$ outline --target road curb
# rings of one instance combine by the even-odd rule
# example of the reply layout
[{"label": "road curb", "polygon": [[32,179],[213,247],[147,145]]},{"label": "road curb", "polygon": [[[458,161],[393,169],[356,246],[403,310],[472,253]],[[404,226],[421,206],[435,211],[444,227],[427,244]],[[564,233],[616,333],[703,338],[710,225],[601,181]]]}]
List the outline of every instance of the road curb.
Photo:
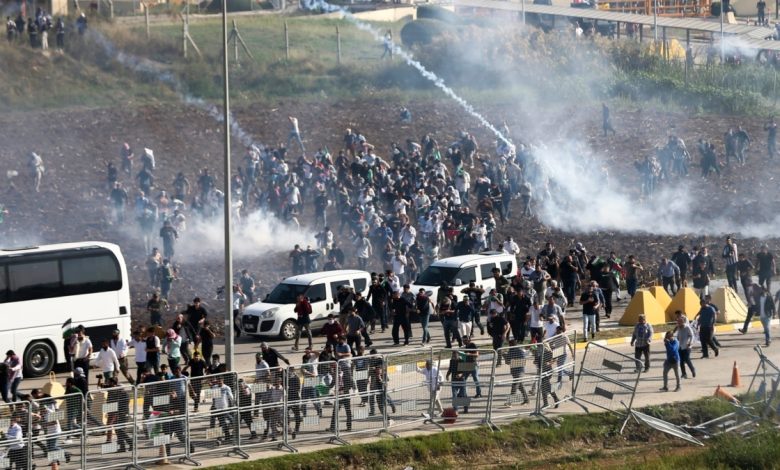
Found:
[{"label": "road curb", "polygon": [[[594,343],[601,346],[628,344],[631,342],[631,336],[614,338],[598,340],[590,340],[592,341],[582,343],[578,342],[576,345],[576,350],[582,350],[586,348],[588,343]],[[715,332],[718,333],[737,331],[742,328],[742,323],[733,323],[729,324],[715,325]],[[666,332],[660,332],[658,333],[654,333],[652,337],[653,340],[662,340]],[[760,328],[762,326],[760,321],[753,321],[749,324],[749,328]],[[772,325],[780,325],[780,319],[774,319],[769,323]]]}]

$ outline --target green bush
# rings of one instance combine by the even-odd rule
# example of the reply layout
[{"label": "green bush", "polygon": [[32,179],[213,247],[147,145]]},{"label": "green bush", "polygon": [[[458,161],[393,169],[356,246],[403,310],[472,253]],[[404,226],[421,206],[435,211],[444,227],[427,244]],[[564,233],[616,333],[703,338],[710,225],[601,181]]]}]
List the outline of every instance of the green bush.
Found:
[{"label": "green bush", "polygon": [[435,39],[452,30],[451,26],[440,21],[429,19],[419,19],[405,24],[401,30],[401,35],[402,43],[408,47],[431,44]]}]

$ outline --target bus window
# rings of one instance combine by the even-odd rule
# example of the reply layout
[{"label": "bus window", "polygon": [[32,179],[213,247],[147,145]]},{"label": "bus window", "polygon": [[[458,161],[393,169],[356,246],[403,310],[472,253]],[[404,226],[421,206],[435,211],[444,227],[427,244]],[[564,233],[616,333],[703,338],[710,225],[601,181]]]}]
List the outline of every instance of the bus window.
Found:
[{"label": "bus window", "polygon": [[86,257],[68,258],[62,259],[62,273],[63,295],[72,295],[111,291],[119,290],[122,286],[121,276],[117,263],[111,255],[100,255]]},{"label": "bus window", "polygon": [[10,279],[9,286],[9,301],[20,301],[56,297],[61,295],[59,269],[59,263],[55,260],[12,264],[8,265],[8,275]]}]

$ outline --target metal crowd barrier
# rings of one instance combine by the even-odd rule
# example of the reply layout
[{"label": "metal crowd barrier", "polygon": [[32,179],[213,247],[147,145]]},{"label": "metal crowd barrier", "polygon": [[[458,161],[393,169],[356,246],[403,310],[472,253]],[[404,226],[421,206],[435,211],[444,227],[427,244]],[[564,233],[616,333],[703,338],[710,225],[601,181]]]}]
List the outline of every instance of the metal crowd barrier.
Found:
[{"label": "metal crowd barrier", "polygon": [[577,404],[587,412],[591,406],[615,413],[625,418],[623,429],[630,417],[634,399],[643,367],[641,361],[606,347],[593,343],[588,343],[579,372],[573,394],[573,402]]},{"label": "metal crowd barrier", "polygon": [[285,447],[294,450],[285,443],[289,440],[288,431],[290,426],[289,413],[294,412],[294,422],[297,428],[300,424],[300,406],[288,406],[288,399],[291,394],[296,393],[300,396],[300,382],[296,386],[294,380],[288,380],[287,373],[294,373],[294,367],[291,372],[281,367],[247,371],[238,373],[238,381],[235,399],[239,408],[239,416],[238,435],[240,448],[274,448],[279,449]]},{"label": "metal crowd barrier", "polygon": [[496,352],[497,360],[494,376],[494,380],[490,398],[491,422],[499,420],[513,419],[519,416],[536,414],[538,409],[538,400],[539,396],[536,392],[540,379],[534,360],[536,353],[537,344],[524,344],[501,348]]},{"label": "metal crowd barrier", "polygon": [[[234,372],[227,372],[190,379],[190,383],[195,384],[200,391],[200,396],[190,396],[193,412],[188,413],[189,433],[187,434],[189,446],[189,452],[188,457],[210,454],[236,454],[246,457],[245,453],[239,449],[239,441],[238,375]],[[194,412],[196,401],[198,405],[198,412]]]},{"label": "metal crowd barrier", "polygon": [[[196,465],[199,455],[232,454],[247,458],[246,450],[283,449],[296,452],[294,445],[305,442],[345,443],[354,436],[413,430],[429,424],[444,430],[443,424],[487,424],[526,415],[543,417],[547,408],[571,399],[587,410],[589,405],[628,416],[642,367],[634,358],[591,343],[586,349],[583,364],[575,380],[576,359],[575,354],[576,332],[562,334],[538,343],[491,349],[447,349],[417,348],[384,355],[359,356],[335,361],[191,377],[178,376],[163,381],[148,373],[140,384],[93,389],[84,395],[79,393],[0,405],[0,469],[57,466],[61,469],[87,468],[91,470],[148,466],[186,461]],[[23,438],[9,439],[16,429],[16,422]],[[449,407],[458,409],[457,422],[448,412]],[[431,372],[425,370],[429,361]]]},{"label": "metal crowd barrier", "polygon": [[296,422],[296,409],[300,414],[300,425],[296,424],[293,429],[294,433],[289,433],[286,443],[291,446],[304,442],[320,441],[335,442],[335,433],[331,433],[328,429],[330,414],[335,401],[335,396],[332,389],[334,385],[334,377],[337,363],[333,361],[327,362],[313,362],[289,367],[286,376],[287,383],[285,387],[288,391],[296,388],[300,382],[300,396],[286,394],[287,400],[288,416],[293,413],[293,423]]},{"label": "metal crowd barrier", "polygon": [[441,392],[441,399],[446,409],[448,403],[458,414],[457,420],[469,424],[480,424],[489,422],[490,407],[490,397],[496,361],[496,354],[494,350],[462,348],[458,349],[443,349],[438,351],[437,358],[437,366],[444,376]]},{"label": "metal crowd barrier", "polygon": [[380,395],[379,402],[380,409],[386,417],[386,429],[390,432],[401,429],[418,428],[423,424],[435,424],[433,420],[433,398],[428,387],[419,371],[425,366],[426,361],[430,361],[435,364],[432,348],[418,348],[385,355],[385,373],[377,376],[377,381],[381,378],[384,395]]},{"label": "metal crowd barrier", "polygon": [[384,374],[386,369],[384,357],[380,355],[368,355],[339,360],[337,366],[339,381],[335,388],[336,401],[339,405],[337,414],[334,408],[337,426],[336,438],[341,441],[350,436],[361,434],[379,434],[387,429],[387,402],[384,384],[380,379]]}]

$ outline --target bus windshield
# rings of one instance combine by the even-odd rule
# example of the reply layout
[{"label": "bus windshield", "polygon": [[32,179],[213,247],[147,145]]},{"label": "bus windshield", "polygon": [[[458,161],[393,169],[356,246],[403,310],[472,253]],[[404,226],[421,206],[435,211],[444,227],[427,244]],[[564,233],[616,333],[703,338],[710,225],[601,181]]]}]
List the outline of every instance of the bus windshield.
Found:
[{"label": "bus windshield", "polygon": [[267,297],[263,302],[277,304],[291,304],[296,302],[298,294],[305,294],[310,286],[302,284],[279,283]]},{"label": "bus windshield", "polygon": [[449,285],[454,285],[456,278],[461,268],[449,267],[431,266],[421,273],[415,283],[416,285],[429,286],[440,286],[442,282],[446,282]]}]

